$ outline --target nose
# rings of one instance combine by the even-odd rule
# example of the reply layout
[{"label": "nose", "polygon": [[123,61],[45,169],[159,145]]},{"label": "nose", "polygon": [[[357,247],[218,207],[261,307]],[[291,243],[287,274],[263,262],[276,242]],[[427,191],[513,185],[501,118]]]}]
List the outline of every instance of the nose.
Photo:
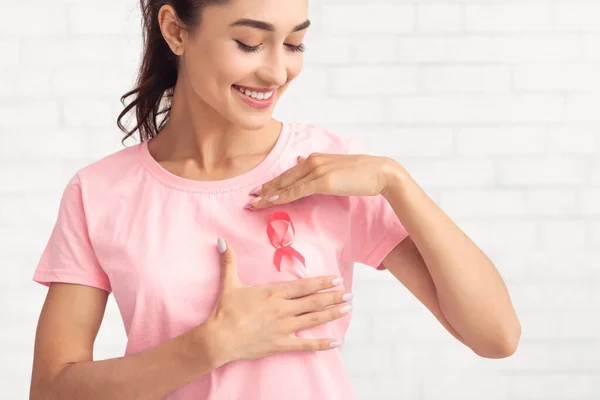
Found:
[{"label": "nose", "polygon": [[271,51],[268,57],[265,57],[263,66],[260,68],[259,77],[270,85],[277,86],[283,86],[287,81],[287,75],[286,54],[282,51]]}]

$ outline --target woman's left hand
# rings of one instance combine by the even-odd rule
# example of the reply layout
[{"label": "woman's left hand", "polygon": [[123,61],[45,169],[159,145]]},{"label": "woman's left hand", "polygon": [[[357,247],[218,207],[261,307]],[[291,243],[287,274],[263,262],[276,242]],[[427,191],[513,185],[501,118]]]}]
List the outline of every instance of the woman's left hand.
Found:
[{"label": "woman's left hand", "polygon": [[372,196],[385,193],[394,178],[401,167],[399,163],[388,157],[365,155],[356,155],[313,153],[307,158],[299,157],[299,163],[260,187],[253,190],[250,194],[256,196],[246,207],[251,210],[263,209],[272,205],[285,204],[313,194],[325,194],[343,196]]}]

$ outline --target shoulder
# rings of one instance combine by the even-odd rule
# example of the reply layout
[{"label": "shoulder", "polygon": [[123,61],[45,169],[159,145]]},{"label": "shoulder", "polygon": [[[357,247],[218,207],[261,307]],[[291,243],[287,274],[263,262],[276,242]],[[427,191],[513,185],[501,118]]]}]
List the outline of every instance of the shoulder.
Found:
[{"label": "shoulder", "polygon": [[115,191],[127,186],[131,187],[135,177],[141,175],[137,172],[140,167],[139,158],[139,143],[116,151],[83,166],[79,168],[71,178],[66,187],[77,187],[83,197],[88,200],[97,199],[101,201]]},{"label": "shoulder", "polygon": [[364,146],[362,141],[350,136],[346,136],[333,130],[317,124],[299,123],[292,123],[292,137],[291,144],[299,154],[308,155],[315,152],[335,154],[354,154],[361,151]]}]

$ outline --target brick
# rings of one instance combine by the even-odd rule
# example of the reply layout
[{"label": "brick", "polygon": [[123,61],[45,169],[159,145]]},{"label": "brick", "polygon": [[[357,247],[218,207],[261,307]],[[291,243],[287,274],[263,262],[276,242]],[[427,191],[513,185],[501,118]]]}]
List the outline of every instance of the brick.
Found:
[{"label": "brick", "polygon": [[591,64],[533,64],[517,67],[514,69],[515,89],[521,91],[558,91],[562,90],[579,91],[592,91],[600,89],[600,79],[597,73],[599,67]]},{"label": "brick", "polygon": [[[51,81],[51,86],[52,94],[63,97],[76,96],[80,96],[93,93],[98,97],[109,97],[113,99],[120,96],[134,87],[135,83],[135,79],[131,74],[125,73],[121,70],[117,68],[77,67],[71,67],[67,68],[62,68],[56,71]],[[90,77],[102,77],[93,79]]]},{"label": "brick", "polygon": [[67,8],[67,15],[69,27],[69,32],[78,35],[137,35],[141,34],[141,28],[139,23],[141,13],[139,7],[133,3],[129,2],[123,3],[97,4],[74,4]]},{"label": "brick", "polygon": [[545,153],[547,137],[544,129],[537,126],[517,126],[513,127],[489,128],[490,127],[475,128],[465,128],[460,130],[457,134],[457,154],[464,156],[508,155],[521,154],[536,154],[540,155]]},{"label": "brick", "polygon": [[553,17],[553,9],[552,4],[465,4],[465,18],[466,30],[470,32],[511,32],[534,31],[547,31],[551,29]]},{"label": "brick", "polygon": [[436,375],[430,374],[425,377],[423,398],[426,400],[443,400],[447,399],[468,400],[478,400],[482,399],[491,400],[509,400],[508,388],[506,383],[507,379],[506,377],[489,374],[477,373],[477,379],[473,379],[473,375],[465,372],[457,371],[448,371],[445,373]]},{"label": "brick", "polygon": [[495,188],[491,189],[447,190],[442,193],[440,206],[448,213],[456,218],[461,217],[482,217],[487,216],[492,217],[518,215],[526,214],[525,195],[522,190],[502,190]]},{"label": "brick", "polygon": [[59,112],[59,108],[56,102],[43,100],[37,101],[28,100],[30,101],[22,101],[7,103],[0,107],[0,128],[5,129],[24,128],[22,127],[50,128],[57,127],[60,122]]},{"label": "brick", "polygon": [[50,70],[42,68],[30,67],[13,67],[9,68],[4,68],[0,74],[0,99],[14,100],[15,98],[38,99],[44,99],[50,97],[50,81],[52,74]]},{"label": "brick", "polygon": [[38,38],[24,40],[22,46],[22,64],[26,66],[35,67],[41,69],[45,68],[48,69],[61,67],[84,66],[94,67],[100,65],[104,65],[109,67],[115,64],[119,59],[116,55],[115,49],[123,45],[118,41],[109,39],[102,37],[83,37],[49,38],[47,37],[42,39]]},{"label": "brick", "polygon": [[451,161],[427,161],[413,162],[407,170],[420,184],[429,187],[459,187],[463,188],[470,187],[493,186],[494,178],[493,166],[491,162],[487,160],[466,160],[458,159]]},{"label": "brick", "polygon": [[598,17],[600,14],[600,4],[594,1],[589,2],[560,2],[555,5],[555,30],[584,31],[600,31],[600,27],[598,23]]},{"label": "brick", "polygon": [[55,37],[66,34],[67,30],[67,22],[65,8],[59,5],[41,2],[33,7],[31,4],[11,5],[5,4],[2,9],[2,13],[4,17],[0,26],[0,37],[13,36],[21,38],[28,37],[46,37],[51,36]]},{"label": "brick", "polygon": [[591,94],[575,94],[568,96],[566,104],[566,120],[569,122],[573,122],[577,123],[582,122],[600,122],[600,112],[598,112],[600,105],[600,95],[596,92]]},{"label": "brick", "polygon": [[548,152],[555,154],[587,154],[591,155],[600,152],[600,129],[592,125],[585,125],[570,124],[567,126],[557,126],[549,128],[548,145]]},{"label": "brick", "polygon": [[583,38],[584,54],[584,58],[587,60],[596,61],[600,61],[600,35],[590,35]]},{"label": "brick", "polygon": [[526,159],[522,158],[512,160],[500,161],[497,170],[497,178],[500,185],[507,186],[551,185],[575,185],[584,183],[585,179],[585,175],[586,163],[581,159],[561,157],[547,157],[535,159],[531,158]]},{"label": "brick", "polygon": [[406,94],[415,93],[417,89],[416,83],[417,67],[364,67],[356,67],[336,68],[331,70],[331,75],[332,94],[337,95],[364,95],[362,96],[385,94]]},{"label": "brick", "polygon": [[506,95],[456,95],[403,98],[392,99],[390,107],[391,111],[391,121],[401,123],[473,123],[526,122],[559,122],[565,119],[565,103],[562,97],[554,95],[524,95],[520,96]]},{"label": "brick", "polygon": [[588,372],[577,374],[569,374],[558,372],[541,375],[536,374],[520,375],[511,376],[508,382],[512,398],[525,400],[536,399],[560,400],[565,399],[592,400],[597,398],[598,393],[600,393],[600,374]]},{"label": "brick", "polygon": [[307,41],[306,39],[307,50],[305,54],[305,61],[307,65],[316,64],[346,64],[351,62],[353,53],[354,41],[349,37],[330,37],[332,36],[314,38],[309,34],[307,34]]},{"label": "brick", "polygon": [[370,36],[358,37],[354,37],[352,50],[354,62],[362,64],[394,64],[396,61],[395,49],[397,44],[397,39],[388,35],[379,35],[375,36],[369,35]]},{"label": "brick", "polygon": [[417,32],[457,32],[463,30],[463,9],[461,5],[457,4],[418,4],[417,11]]},{"label": "brick", "polygon": [[511,72],[508,67],[500,66],[481,66],[463,66],[455,67],[439,66],[425,67],[422,69],[423,91],[430,93],[459,92],[510,92]]},{"label": "brick", "polygon": [[580,37],[572,34],[558,34],[553,33],[541,35],[519,35],[509,36],[505,35],[497,37],[487,36],[402,37],[397,40],[396,51],[397,61],[402,62],[487,62],[514,63],[552,61],[572,61],[579,60],[583,55]]},{"label": "brick", "polygon": [[65,101],[62,108],[64,125],[68,127],[101,127],[112,126],[116,117],[112,115],[112,109],[110,104],[106,101],[98,101],[90,100],[85,102],[77,101]]},{"label": "brick", "polygon": [[[322,23],[324,32],[336,34],[345,33],[404,33],[414,31],[415,23],[415,11],[413,6],[409,5],[398,5],[382,3],[376,3],[367,5],[357,4],[324,4],[322,9],[323,15]],[[368,15],[368,18],[363,18]]]}]

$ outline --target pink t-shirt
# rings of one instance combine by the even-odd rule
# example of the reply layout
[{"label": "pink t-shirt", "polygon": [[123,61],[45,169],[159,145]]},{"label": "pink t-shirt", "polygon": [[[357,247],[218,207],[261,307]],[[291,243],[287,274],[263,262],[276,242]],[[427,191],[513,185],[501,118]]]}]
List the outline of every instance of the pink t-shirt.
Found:
[{"label": "pink t-shirt", "polygon": [[[219,289],[221,268],[216,244],[218,236],[224,237],[237,253],[240,279],[248,285],[267,284],[314,276],[335,275],[344,277],[344,285],[333,288],[351,291],[354,261],[383,270],[382,260],[408,234],[383,196],[351,196],[313,195],[291,203],[256,211],[244,209],[253,188],[279,175],[296,164],[298,155],[307,156],[313,152],[344,154],[366,154],[359,142],[314,125],[285,122],[276,145],[260,165],[245,173],[222,181],[196,181],[179,177],[167,171],[149,153],[146,142],[122,149],[80,169],[67,184],[62,197],[56,223],[34,274],[34,281],[47,285],[51,282],[64,282],[93,286],[113,293],[121,313],[128,339],[125,354],[131,354],[157,345],[184,333],[206,320],[215,305]],[[280,353],[259,359],[230,362],[166,396],[170,400],[224,400],[257,399],[263,400],[350,399],[355,398],[341,355],[341,347],[327,351]],[[281,210],[290,216],[295,232],[291,246],[305,258],[304,264],[285,254],[278,270],[274,259],[276,250],[267,233],[269,215]],[[317,327],[298,331],[297,336],[309,338],[335,338],[342,342],[352,317],[350,313],[342,318]]]}]

